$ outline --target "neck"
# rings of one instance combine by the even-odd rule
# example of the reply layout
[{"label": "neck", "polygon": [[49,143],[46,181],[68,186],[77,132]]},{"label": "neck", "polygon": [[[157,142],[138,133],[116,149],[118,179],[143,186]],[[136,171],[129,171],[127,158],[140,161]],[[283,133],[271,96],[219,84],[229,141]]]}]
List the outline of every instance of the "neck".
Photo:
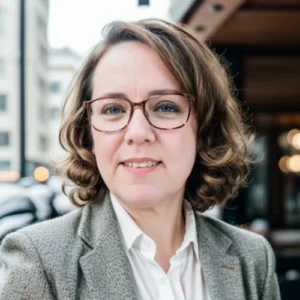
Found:
[{"label": "neck", "polygon": [[155,258],[160,265],[167,271],[169,267],[170,258],[175,254],[177,249],[181,246],[185,233],[185,221],[183,207],[183,200],[174,201],[174,198],[169,203],[165,202],[158,207],[152,208],[145,210],[130,210],[126,209],[136,223],[142,230],[146,234],[156,243],[156,254]]}]

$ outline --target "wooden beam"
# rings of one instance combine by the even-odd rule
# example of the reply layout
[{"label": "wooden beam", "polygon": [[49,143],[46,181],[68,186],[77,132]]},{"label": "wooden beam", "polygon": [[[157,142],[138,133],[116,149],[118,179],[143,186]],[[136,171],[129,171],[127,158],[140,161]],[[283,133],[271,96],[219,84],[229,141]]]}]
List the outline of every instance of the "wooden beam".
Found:
[{"label": "wooden beam", "polygon": [[298,0],[247,0],[245,4],[246,7],[258,7],[262,8],[266,7],[271,8],[280,8],[299,7],[300,9],[300,1]]},{"label": "wooden beam", "polygon": [[233,45],[249,46],[270,47],[279,47],[288,48],[292,47],[296,48],[300,47],[300,11],[281,11],[277,10],[273,11],[267,10],[241,10],[232,17],[212,38],[212,44]]},{"label": "wooden beam", "polygon": [[247,102],[245,103],[256,110],[267,110],[279,108],[289,110],[293,109],[300,111],[299,102],[300,104],[300,56],[298,57],[248,57],[245,59],[244,72],[244,98]]},{"label": "wooden beam", "polygon": [[191,30],[196,32],[196,35],[199,40],[204,41],[208,40],[232,15],[246,0],[232,0],[222,1],[210,0],[206,0],[201,4],[191,16],[187,24]]}]

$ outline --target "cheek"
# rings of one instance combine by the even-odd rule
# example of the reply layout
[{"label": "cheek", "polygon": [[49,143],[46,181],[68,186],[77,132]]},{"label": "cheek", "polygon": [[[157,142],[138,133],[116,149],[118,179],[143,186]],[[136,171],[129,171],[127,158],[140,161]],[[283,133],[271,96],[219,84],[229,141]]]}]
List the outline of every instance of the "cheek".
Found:
[{"label": "cheek", "polygon": [[169,164],[170,164],[177,168],[184,168],[191,169],[194,164],[196,152],[196,133],[194,129],[190,126],[186,126],[181,129],[176,130],[164,133],[166,134],[162,139],[164,144],[164,148],[167,149],[166,154],[166,159],[169,160]]},{"label": "cheek", "polygon": [[110,165],[114,162],[114,156],[117,151],[119,147],[121,142],[121,138],[115,133],[114,134],[110,134],[92,131],[93,145],[93,150],[98,166],[100,172],[100,166],[102,172],[105,167],[105,166]]}]

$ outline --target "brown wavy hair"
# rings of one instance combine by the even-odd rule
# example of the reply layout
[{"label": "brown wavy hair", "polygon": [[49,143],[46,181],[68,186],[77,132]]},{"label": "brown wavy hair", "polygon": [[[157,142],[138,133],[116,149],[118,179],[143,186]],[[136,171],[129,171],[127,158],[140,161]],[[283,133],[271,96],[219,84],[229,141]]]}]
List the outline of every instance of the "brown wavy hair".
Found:
[{"label": "brown wavy hair", "polygon": [[253,136],[249,131],[243,119],[241,107],[234,97],[235,92],[230,78],[218,58],[205,44],[200,42],[183,27],[160,20],[154,19],[147,19],[134,22],[124,22],[118,21],[108,24],[103,31],[103,39],[92,49],[72,82],[69,93],[63,108],[63,120],[59,136],[62,147],[68,152],[68,156],[59,168],[75,186],[70,195],[71,200],[78,205],[83,205],[95,199],[97,195],[103,196],[108,190],[98,170],[95,158],[92,152],[92,141],[89,122],[86,112],[83,108],[82,101],[91,99],[92,91],[92,79],[95,68],[104,53],[113,46],[119,43],[129,41],[137,41],[147,45],[156,51],[181,85],[184,92],[191,94],[196,98],[194,109],[197,116],[198,125],[197,142],[197,153],[195,163],[186,185],[185,197],[192,205],[195,210],[203,211],[215,205],[224,203],[236,195],[239,187],[247,184],[246,180],[252,161],[248,150],[253,140]]}]

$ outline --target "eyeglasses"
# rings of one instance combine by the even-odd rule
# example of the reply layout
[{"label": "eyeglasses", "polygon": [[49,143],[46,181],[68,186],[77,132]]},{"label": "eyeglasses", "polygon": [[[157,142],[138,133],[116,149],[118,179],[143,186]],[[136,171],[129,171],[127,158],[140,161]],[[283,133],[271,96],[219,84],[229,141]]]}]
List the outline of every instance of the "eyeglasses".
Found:
[{"label": "eyeglasses", "polygon": [[95,130],[103,132],[115,132],[124,129],[129,123],[133,115],[134,109],[137,107],[141,108],[145,117],[152,126],[159,129],[166,130],[177,129],[185,126],[189,119],[194,98],[193,96],[185,93],[174,92],[174,93],[161,94],[148,97],[148,98],[141,102],[137,103],[133,102],[126,98],[118,97],[103,97],[83,102],[84,108],[87,110],[90,122]]}]

